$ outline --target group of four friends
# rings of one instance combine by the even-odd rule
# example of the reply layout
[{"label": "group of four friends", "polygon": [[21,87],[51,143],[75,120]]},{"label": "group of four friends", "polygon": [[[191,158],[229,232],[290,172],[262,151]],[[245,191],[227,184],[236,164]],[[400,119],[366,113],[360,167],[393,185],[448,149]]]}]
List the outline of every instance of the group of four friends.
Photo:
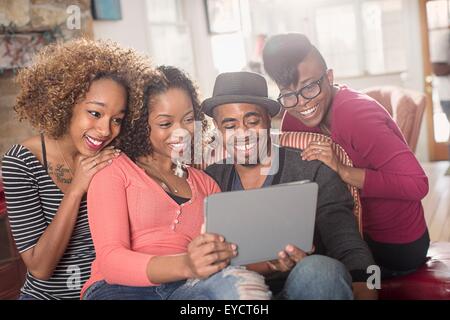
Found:
[{"label": "group of four friends", "polygon": [[[179,68],[167,66],[154,67],[146,57],[110,42],[79,39],[46,47],[36,58],[34,64],[19,71],[18,82],[22,86],[14,108],[21,119],[26,119],[41,133],[13,146],[3,157],[2,174],[10,223],[14,239],[28,271],[19,299],[274,299],[377,299],[377,292],[367,286],[368,266],[379,265],[382,278],[411,273],[423,264],[430,242],[421,201],[429,191],[427,177],[392,118],[376,101],[343,85],[335,85],[333,73],[320,53],[303,34],[274,35],[266,44],[263,54],[264,68],[280,89],[278,101],[268,98],[266,79],[259,74],[241,71],[220,74],[216,79],[213,95],[201,103],[194,83]],[[230,266],[230,260],[238,254],[240,248],[220,235],[202,232],[204,199],[212,193],[259,188],[307,179],[319,185],[313,250],[307,253],[289,243],[277,253],[279,259],[240,267]],[[313,141],[303,150],[277,146],[266,134],[267,157],[262,161],[259,150],[261,136],[271,130],[271,118],[284,110],[282,130],[323,133],[343,147],[353,162],[354,168],[341,163],[329,142]],[[173,156],[198,147],[192,136],[196,130],[203,133],[200,148],[211,142],[210,130],[221,134],[228,155],[244,154],[244,161],[220,161],[209,166],[203,171],[174,160]],[[353,211],[354,202],[346,184],[358,187],[361,196],[363,232],[359,232]],[[278,170],[262,175],[276,161]],[[205,116],[212,117],[213,128]]]}]

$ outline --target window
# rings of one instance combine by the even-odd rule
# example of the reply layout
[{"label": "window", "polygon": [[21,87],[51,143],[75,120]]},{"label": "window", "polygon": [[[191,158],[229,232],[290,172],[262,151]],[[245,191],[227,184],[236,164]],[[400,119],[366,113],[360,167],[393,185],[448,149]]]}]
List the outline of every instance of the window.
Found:
[{"label": "window", "polygon": [[[448,51],[449,35],[448,30],[450,27],[450,0],[438,0],[436,1],[430,1],[426,3],[427,11],[427,17],[430,46],[430,56],[432,63],[435,58],[437,61],[444,60],[446,55],[448,60],[450,54]],[[447,86],[448,82],[439,77],[433,76],[433,86],[434,88],[432,92],[433,108],[433,114],[434,136],[435,141],[439,143],[444,143],[449,140],[450,128],[449,123],[445,114],[442,110],[440,92],[444,91],[444,93],[449,90]],[[444,44],[447,38],[447,45]]]},{"label": "window", "polygon": [[263,33],[269,35],[291,31],[305,33],[322,53],[329,66],[333,68],[337,77],[353,77],[401,72],[407,69],[407,57],[405,36],[407,32],[404,15],[404,0],[329,0],[317,1],[295,0],[274,1],[260,0],[250,0],[252,33],[257,34]]},{"label": "window", "polygon": [[180,0],[146,0],[147,15],[149,26],[149,42],[151,45],[151,52],[153,61],[158,65],[166,64],[181,68],[189,74],[191,78],[195,78],[195,68],[193,52],[191,40],[190,30],[183,18]]},{"label": "window", "polygon": [[240,32],[235,33],[220,35],[213,35],[211,38],[211,44],[213,57],[213,61],[218,73],[231,72],[241,70],[245,67],[246,63],[246,52],[244,46],[244,42],[242,36]]},{"label": "window", "polygon": [[317,44],[326,59],[340,77],[364,75],[372,75],[396,72],[400,72],[406,69],[406,57],[404,37],[404,25],[402,17],[402,0],[377,0],[376,1],[352,2],[317,9],[315,15]]},{"label": "window", "polygon": [[328,65],[334,69],[337,75],[343,77],[357,75],[360,73],[360,65],[358,47],[358,39],[356,21],[354,7],[351,3],[346,5],[332,6],[317,9],[315,13],[316,37],[317,38],[315,42],[318,48],[326,60]]},{"label": "window", "polygon": [[406,56],[405,48],[406,46],[404,34],[405,28],[402,17],[402,1],[383,0],[381,1],[368,1],[363,3],[361,7],[363,26],[363,38],[364,50],[365,72],[369,74],[377,74],[397,72],[407,69],[405,56]]},{"label": "window", "polygon": [[[214,28],[213,17],[209,11],[208,16],[209,30],[211,34],[210,38],[212,51],[213,62],[217,73],[230,72],[241,70],[246,67],[246,51],[241,17],[247,8],[246,1],[241,0],[237,1],[228,1],[230,0],[218,1],[214,0],[207,3],[211,6],[214,3],[224,11],[229,12],[225,16],[218,20],[217,25],[222,24],[222,28]],[[223,31],[230,31],[226,33],[217,32],[221,29]],[[211,7],[207,6],[206,9],[211,11]],[[227,21],[231,23],[228,25],[222,23],[226,23]]]}]

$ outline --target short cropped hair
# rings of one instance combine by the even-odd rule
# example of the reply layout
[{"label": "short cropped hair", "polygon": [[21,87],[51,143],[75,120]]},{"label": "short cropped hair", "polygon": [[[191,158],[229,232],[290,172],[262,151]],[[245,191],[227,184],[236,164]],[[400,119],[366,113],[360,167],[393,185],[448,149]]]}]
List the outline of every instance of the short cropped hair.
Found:
[{"label": "short cropped hair", "polygon": [[263,50],[263,61],[265,70],[270,77],[280,86],[287,87],[298,82],[299,76],[297,68],[298,66],[312,50],[315,51],[326,69],[327,67],[325,60],[316,47],[312,45],[308,38],[304,35],[299,33],[289,33],[272,36],[267,42]]}]

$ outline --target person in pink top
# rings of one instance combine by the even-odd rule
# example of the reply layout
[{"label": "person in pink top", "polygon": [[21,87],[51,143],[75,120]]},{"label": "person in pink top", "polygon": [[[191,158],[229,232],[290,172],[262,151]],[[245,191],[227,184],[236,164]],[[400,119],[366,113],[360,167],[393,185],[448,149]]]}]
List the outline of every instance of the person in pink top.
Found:
[{"label": "person in pink top", "polygon": [[334,85],[333,80],[333,71],[329,69],[323,57],[304,35],[295,33],[276,35],[270,38],[263,51],[263,58],[265,70],[276,83],[280,90],[278,100],[286,111],[282,121],[282,131],[305,131],[325,134],[344,148],[353,162],[354,168],[344,165],[333,152],[329,143],[313,142],[303,151],[302,158],[308,160],[320,160],[337,172],[343,181],[359,188],[361,193],[363,227],[364,237],[372,251],[376,262],[381,268],[383,278],[412,272],[424,263],[430,241],[421,202],[428,192],[428,179],[393,119],[382,106],[368,96],[353,90],[343,85]]},{"label": "person in pink top", "polygon": [[203,203],[206,196],[220,191],[218,185],[206,173],[184,165],[179,165],[174,156],[185,155],[192,146],[190,142],[194,131],[194,122],[203,120],[196,91],[193,84],[184,73],[173,67],[162,66],[157,69],[162,73],[159,80],[152,79],[145,92],[143,105],[137,117],[130,117],[125,121],[119,145],[124,153],[93,178],[88,193],[88,220],[97,257],[92,264],[91,276],[82,289],[81,297],[86,300],[109,299],[156,300],[179,299],[268,299],[272,296],[261,275],[244,268],[229,266],[229,262],[237,253],[236,245],[228,242],[220,235],[200,232],[204,223]]}]

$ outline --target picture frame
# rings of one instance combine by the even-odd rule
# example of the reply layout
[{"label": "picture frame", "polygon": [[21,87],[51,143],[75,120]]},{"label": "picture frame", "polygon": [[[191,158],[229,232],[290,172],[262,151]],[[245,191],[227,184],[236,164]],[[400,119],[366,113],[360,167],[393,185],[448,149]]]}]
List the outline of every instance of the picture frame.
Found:
[{"label": "picture frame", "polygon": [[122,18],[121,7],[120,0],[92,0],[92,15],[94,20],[121,20]]},{"label": "picture frame", "polygon": [[237,32],[241,29],[240,5],[239,0],[205,0],[205,6],[208,26],[208,30],[210,34],[223,34]]},{"label": "picture frame", "polygon": [[63,39],[60,35],[60,30],[56,28],[55,29],[42,32],[30,33],[20,33],[0,34],[0,75],[7,70],[15,71],[27,66],[31,65],[34,57],[43,47],[55,41]]}]

